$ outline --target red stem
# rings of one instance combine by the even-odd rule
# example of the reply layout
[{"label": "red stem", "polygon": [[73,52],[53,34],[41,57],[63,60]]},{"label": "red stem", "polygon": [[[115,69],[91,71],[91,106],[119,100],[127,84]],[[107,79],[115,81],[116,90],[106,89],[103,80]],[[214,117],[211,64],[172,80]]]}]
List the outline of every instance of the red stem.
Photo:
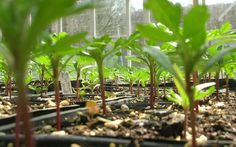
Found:
[{"label": "red stem", "polygon": [[19,114],[19,109],[17,106],[16,112],[15,123],[16,121],[15,132],[15,147],[20,147],[20,140],[19,136],[20,132],[20,121],[19,117],[20,113]]},{"label": "red stem", "polygon": [[226,73],[225,81],[226,79],[226,97],[230,96],[229,95],[229,77]]},{"label": "red stem", "polygon": [[138,84],[137,87],[138,85],[137,92],[137,97],[140,97],[140,80],[138,80]]},{"label": "red stem", "polygon": [[76,84],[76,101],[78,101],[79,103],[80,99],[79,92],[79,88],[80,82],[79,84],[80,73],[78,71],[77,75]]},{"label": "red stem", "polygon": [[7,79],[5,86],[5,93],[7,97],[9,94],[9,79]]},{"label": "red stem", "polygon": [[41,87],[40,96],[43,97],[43,89],[44,83],[43,85],[44,81],[44,66],[43,65],[41,71],[42,69],[41,77],[41,82],[40,83]]},{"label": "red stem", "polygon": [[98,69],[100,84],[101,96],[102,100],[102,104],[103,114],[106,114],[106,108],[105,93],[104,85],[103,70],[103,64],[101,63],[99,64],[98,65]]},{"label": "red stem", "polygon": [[208,77],[208,81],[211,82],[211,73],[209,71]]},{"label": "red stem", "polygon": [[54,82],[55,98],[56,104],[57,120],[57,130],[60,131],[61,129],[61,123],[60,108],[60,96],[59,89],[60,91],[59,86],[59,73],[58,64],[55,64],[55,66],[53,66]]},{"label": "red stem", "polygon": [[166,78],[165,75],[163,81],[164,79],[164,96],[166,99]]},{"label": "red stem", "polygon": [[154,103],[153,105],[154,99],[153,101],[154,97],[154,71],[152,67],[150,67],[150,99],[149,97],[150,106],[153,110],[154,106]]},{"label": "red stem", "polygon": [[215,80],[216,84],[216,98],[219,99],[219,72],[216,72],[215,78],[216,82]]},{"label": "red stem", "polygon": [[[197,70],[192,74],[193,80],[193,85],[197,85],[196,84],[198,80],[198,71]],[[195,109],[198,114],[199,112],[199,101],[195,101],[194,104]]]},{"label": "red stem", "polygon": [[12,81],[10,76],[9,89],[9,97],[11,100],[12,96]]},{"label": "red stem", "polygon": [[191,87],[190,75],[188,74],[185,75],[186,83],[187,88],[186,86],[186,88],[189,99],[190,105],[190,115],[191,113],[190,117],[191,121],[192,135],[192,147],[196,147],[197,146],[196,137],[197,135],[195,125],[196,127],[195,121],[196,121],[194,108],[194,104],[193,91]]},{"label": "red stem", "polygon": [[158,97],[158,90],[156,78],[156,74],[154,73],[156,73],[154,69],[153,76],[153,88],[154,92],[153,101],[153,106],[155,103],[156,97]]},{"label": "red stem", "polygon": [[184,116],[185,114],[184,119],[184,136],[183,136],[185,140],[186,138],[187,131],[188,123],[188,110],[186,109],[184,109]]},{"label": "red stem", "polygon": [[129,87],[131,95],[133,94],[133,81],[130,81],[130,87]]},{"label": "red stem", "polygon": [[24,76],[22,75],[23,74],[17,73],[21,75],[16,76],[16,80],[18,91],[18,97],[19,95],[18,102],[18,111],[19,116],[18,116],[23,122],[23,128],[25,136],[25,142],[27,147],[35,147],[35,141],[33,135],[32,128],[31,117],[29,113],[27,98],[26,93],[24,81]]}]

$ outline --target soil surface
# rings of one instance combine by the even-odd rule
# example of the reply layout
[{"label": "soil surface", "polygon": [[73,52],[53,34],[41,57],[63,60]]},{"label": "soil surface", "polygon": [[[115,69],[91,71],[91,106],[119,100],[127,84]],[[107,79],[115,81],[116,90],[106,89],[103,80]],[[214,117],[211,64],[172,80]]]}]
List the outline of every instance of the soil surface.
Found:
[{"label": "soil surface", "polygon": [[[155,109],[151,109],[148,105],[148,97],[145,98],[138,98],[125,103],[117,103],[107,106],[108,112],[106,116],[102,115],[101,111],[93,113],[94,107],[99,107],[96,105],[90,108],[89,107],[87,112],[79,112],[73,117],[68,118],[62,123],[63,130],[58,132],[56,129],[56,124],[45,124],[39,129],[35,130],[35,134],[69,135],[98,136],[105,136],[125,138],[134,138],[139,140],[150,139],[164,139],[179,140],[183,139],[183,132],[184,116],[182,108],[170,102],[167,102],[164,98],[160,99],[156,101]],[[231,92],[228,98],[223,93],[218,100],[213,96],[210,97],[201,102],[199,108],[199,112],[197,115],[197,120],[198,128],[197,126],[198,138],[205,140],[234,140],[236,137],[236,92]],[[15,113],[16,105],[4,99],[0,99],[0,118],[6,117]],[[34,104],[30,104],[30,109],[33,110],[55,107],[55,103],[50,99],[42,103]],[[66,99],[61,102],[61,106],[66,106],[74,104],[72,100]],[[191,128],[188,127],[187,134],[187,139],[191,139]],[[188,126],[191,124],[188,121]]]},{"label": "soil surface", "polygon": [[[88,113],[77,112],[76,116],[72,118],[68,118],[66,122],[63,123],[63,131],[57,132],[55,128],[55,124],[50,125],[46,124],[40,130],[36,130],[36,134],[42,134],[65,135],[70,134],[74,135],[95,136],[103,136],[135,138],[139,140],[148,139],[171,139],[178,140],[182,139],[184,118],[183,110],[175,104],[169,103],[156,103],[155,109],[149,109],[147,98],[138,98],[129,104],[125,104],[113,106],[107,106],[108,113],[105,117],[101,113],[92,115]],[[198,138],[204,140],[234,140],[236,137],[236,93],[230,93],[230,95],[227,99],[223,93],[219,100],[212,96],[201,102],[197,116],[198,132]],[[192,128],[188,127],[187,139],[191,138],[190,132]],[[190,127],[190,122],[187,123]]]}]

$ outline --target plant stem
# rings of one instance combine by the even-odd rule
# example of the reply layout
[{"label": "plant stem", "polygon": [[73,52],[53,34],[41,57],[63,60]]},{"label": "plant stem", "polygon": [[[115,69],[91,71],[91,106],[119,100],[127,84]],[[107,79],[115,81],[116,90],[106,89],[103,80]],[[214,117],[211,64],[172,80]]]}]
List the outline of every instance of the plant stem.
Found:
[{"label": "plant stem", "polygon": [[59,68],[58,66],[59,64],[56,60],[53,64],[53,74],[54,82],[55,98],[56,104],[57,120],[57,130],[60,131],[61,129],[61,123],[60,108],[60,100],[59,85]]},{"label": "plant stem", "polygon": [[150,70],[150,96],[149,100],[151,109],[155,108],[154,107],[154,103],[153,105],[154,99],[154,71],[153,67],[150,66],[149,68]]},{"label": "plant stem", "polygon": [[78,101],[80,101],[79,91],[79,87],[80,83],[79,82],[80,76],[80,72],[78,70],[77,74],[76,83],[76,101],[80,102]]},{"label": "plant stem", "polygon": [[101,96],[102,100],[102,104],[103,114],[106,114],[106,108],[105,93],[104,85],[103,70],[103,66],[102,62],[100,63],[98,63],[98,69],[100,84]]},{"label": "plant stem", "polygon": [[153,75],[154,79],[153,77],[154,83],[153,84],[154,88],[153,86],[154,91],[153,102],[154,105],[156,97],[158,97],[158,88],[157,83],[156,76],[155,72],[156,74],[155,68],[154,70]]},{"label": "plant stem", "polygon": [[9,97],[11,100],[12,96],[12,82],[11,77],[10,75],[10,79],[9,82],[10,80],[9,85]]},{"label": "plant stem", "polygon": [[191,113],[190,117],[191,121],[192,135],[192,147],[196,147],[197,145],[196,140],[197,132],[196,134],[195,121],[196,121],[194,107],[194,102],[193,91],[191,85],[191,81],[190,74],[185,74],[186,86],[186,90],[189,98],[190,106],[190,115]]},{"label": "plant stem", "polygon": [[41,78],[41,83],[40,81],[41,89],[40,96],[43,97],[43,89],[44,83],[43,85],[44,81],[44,72],[45,66],[43,64],[41,71],[42,69]]},{"label": "plant stem", "polygon": [[219,99],[219,71],[217,71],[215,76],[216,88],[216,99]]},{"label": "plant stem", "polygon": [[163,79],[164,81],[164,86],[163,84],[164,88],[164,98],[166,98],[166,78],[165,75]]},{"label": "plant stem", "polygon": [[15,147],[20,147],[20,140],[19,136],[20,132],[20,125],[19,112],[19,108],[17,108],[16,112],[15,123],[16,121],[15,130]]},{"label": "plant stem", "polygon": [[208,82],[211,82],[211,73],[209,71],[208,78]]},{"label": "plant stem", "polygon": [[137,87],[138,85],[137,92],[137,97],[140,97],[140,81],[139,79],[137,85],[138,83]]},{"label": "plant stem", "polygon": [[[22,120],[23,122],[23,128],[25,136],[25,138],[26,142],[25,142],[27,147],[34,147],[35,145],[34,139],[33,137],[32,126],[28,107],[27,100],[26,92],[25,88],[24,79],[24,72],[21,70],[19,70],[15,69],[18,70],[14,73],[16,73],[16,78],[15,76],[16,82],[18,84],[16,84],[18,91],[18,96],[19,96],[18,100],[18,104],[17,108],[19,113],[18,114],[19,120]],[[20,122],[15,122],[18,123]]]},{"label": "plant stem", "polygon": [[8,85],[8,80],[7,78],[5,85],[5,95],[8,96],[8,92],[9,86],[8,88],[9,83]]},{"label": "plant stem", "polygon": [[225,78],[226,84],[226,97],[230,96],[229,95],[229,77],[227,73]]},{"label": "plant stem", "polygon": [[186,139],[187,130],[188,124],[188,110],[186,109],[184,109],[184,116],[185,114],[184,118],[185,116],[184,121],[184,139]]},{"label": "plant stem", "polygon": [[131,96],[133,93],[133,81],[131,79],[129,89],[130,91]]},{"label": "plant stem", "polygon": [[[192,74],[193,80],[193,85],[196,85],[198,80],[198,71],[197,70]],[[194,104],[195,109],[198,114],[199,111],[199,107],[198,109],[199,105],[199,101],[195,101]]]}]

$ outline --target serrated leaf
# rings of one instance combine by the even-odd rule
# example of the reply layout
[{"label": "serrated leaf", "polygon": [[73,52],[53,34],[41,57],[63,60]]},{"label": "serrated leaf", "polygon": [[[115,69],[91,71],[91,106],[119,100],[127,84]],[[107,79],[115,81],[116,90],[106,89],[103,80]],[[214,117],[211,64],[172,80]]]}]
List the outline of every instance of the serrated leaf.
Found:
[{"label": "serrated leaf", "polygon": [[219,31],[220,31],[220,34],[224,34],[228,32],[232,29],[232,25],[228,22],[227,22],[225,23],[221,26],[221,27]]},{"label": "serrated leaf", "polygon": [[203,69],[200,75],[199,76],[199,77],[203,76],[203,74],[207,72],[213,65],[214,64],[220,60],[226,55],[232,52],[235,52],[236,50],[236,48],[230,48],[228,49],[224,49],[220,51],[216,55],[209,59],[209,60],[205,65],[203,68]]},{"label": "serrated leaf", "polygon": [[158,28],[155,26],[151,24],[149,25],[140,25],[139,24],[138,29],[141,33],[141,35],[153,41],[160,42],[166,42],[173,41],[174,39],[173,35],[169,33],[163,31],[162,29]]},{"label": "serrated leaf", "polygon": [[[186,39],[190,39],[190,43],[193,50],[199,50],[201,46],[205,43],[206,37],[206,30],[205,32],[206,23],[209,17],[209,14],[206,6],[195,6],[191,8],[191,9],[184,17],[184,21],[183,34],[185,38]],[[198,25],[195,25],[196,24]]]},{"label": "serrated leaf", "polygon": [[149,0],[144,4],[145,8],[146,8],[151,10],[154,17],[157,21],[163,24],[169,28],[169,29],[175,33],[179,34],[179,28],[182,12],[182,10],[180,4],[174,4],[172,3],[167,0]]}]

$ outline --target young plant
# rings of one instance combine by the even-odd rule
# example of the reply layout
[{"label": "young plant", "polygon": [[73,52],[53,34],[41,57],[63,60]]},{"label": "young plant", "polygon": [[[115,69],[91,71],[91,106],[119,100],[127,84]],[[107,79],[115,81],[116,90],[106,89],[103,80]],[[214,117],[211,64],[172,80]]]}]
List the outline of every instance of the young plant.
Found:
[{"label": "young plant", "polygon": [[[11,69],[13,73],[15,78],[18,91],[18,106],[17,115],[23,122],[23,131],[25,135],[25,143],[27,147],[34,147],[35,145],[31,130],[32,126],[30,119],[29,111],[27,105],[27,99],[24,80],[28,61],[32,50],[34,49],[38,38],[43,31],[54,21],[62,17],[78,13],[91,7],[93,5],[89,4],[77,5],[77,0],[57,0],[56,5],[54,0],[12,0],[10,1],[0,1],[0,28],[3,35],[4,41],[3,39],[4,45],[0,46],[0,51],[8,61],[8,64]],[[29,25],[29,16],[32,16],[31,23]],[[20,140],[16,141],[16,146],[19,146],[19,141]]]},{"label": "young plant", "polygon": [[107,36],[104,36],[100,38],[95,38],[92,40],[94,41],[88,42],[88,47],[86,52],[83,52],[84,55],[92,58],[96,61],[98,69],[99,78],[100,82],[100,88],[101,92],[102,104],[103,114],[106,114],[106,107],[105,96],[104,81],[104,77],[103,73],[104,67],[104,61],[107,57],[112,55],[118,52],[123,44],[122,41],[122,39],[118,39],[115,43],[113,42],[112,41],[111,37]]},{"label": "young plant", "polygon": [[127,41],[128,43],[127,42],[128,49],[132,50],[134,52],[138,54],[130,57],[128,57],[126,58],[135,62],[143,63],[144,64],[149,68],[150,78],[150,95],[149,102],[152,109],[154,106],[154,102],[156,94],[155,95],[156,83],[155,81],[156,77],[156,73],[155,75],[157,68],[157,63],[153,57],[148,53],[144,50],[140,43],[140,34],[136,32],[137,33],[132,34]]},{"label": "young plant", "polygon": [[40,94],[40,96],[43,97],[43,93],[46,88],[47,90],[47,86],[44,84],[46,84],[45,81],[46,77],[52,77],[52,75],[50,71],[48,70],[50,67],[50,58],[49,60],[48,56],[39,56],[33,59],[31,59],[33,62],[35,66],[34,66],[36,69],[37,73],[39,73],[40,85],[40,90],[39,88]]},{"label": "young plant", "polygon": [[[188,110],[190,106],[190,104],[187,93],[186,92],[181,85],[179,81],[175,78],[174,77],[174,82],[179,93],[179,94],[176,93],[172,90],[168,90],[168,92],[167,99],[174,102],[179,105],[184,109],[184,113],[185,117],[184,122],[184,139],[186,139],[186,135],[188,124]],[[209,82],[211,83],[207,83],[196,85],[194,88],[194,93],[193,95],[194,101],[201,100],[211,95],[215,90],[215,89],[213,86],[216,84],[213,82]],[[181,71],[177,68],[179,67],[175,67],[176,70],[179,77],[183,77],[181,78],[182,80],[184,79],[182,73],[181,75]],[[210,88],[204,91],[201,90],[205,89],[207,89],[206,88]],[[184,81],[180,81],[183,83],[185,83]]]},{"label": "young plant", "polygon": [[12,72],[8,65],[8,64],[5,59],[1,59],[0,64],[0,68],[2,72],[2,75],[1,80],[3,80],[5,84],[5,90],[7,97],[8,95],[11,100],[12,92]]},{"label": "young plant", "polygon": [[[214,56],[220,52],[221,51],[226,49],[224,48],[227,48],[226,42],[227,43],[235,42],[236,33],[232,32],[232,27],[230,23],[224,23],[219,29],[215,29],[208,32],[208,41],[212,43],[211,44],[208,48],[207,57],[210,58],[213,56]],[[235,62],[235,53],[226,56],[214,64],[213,69],[215,73],[216,91],[216,98],[219,99],[219,75],[221,70],[224,69],[225,66],[236,63]]]},{"label": "young plant", "polygon": [[81,74],[81,70],[87,68],[91,67],[93,65],[88,65],[90,64],[94,61],[92,60],[91,59],[91,58],[83,56],[78,56],[77,55],[76,60],[72,61],[74,62],[72,63],[74,68],[76,72],[76,101],[80,101],[79,88],[80,83],[79,82]]},{"label": "young plant", "polygon": [[[155,19],[167,27],[171,33],[167,33],[162,30],[162,28],[148,25],[149,26],[139,26],[139,30],[141,31],[142,35],[146,37],[159,43],[164,42],[176,41],[177,44],[176,49],[176,53],[179,57],[179,59],[182,64],[182,68],[184,72],[184,80],[178,75],[176,70],[173,65],[169,57],[159,49],[151,47],[148,47],[147,50],[156,60],[162,66],[175,77],[179,84],[185,92],[189,101],[190,107],[191,117],[192,139],[192,146],[195,147],[197,146],[196,140],[197,134],[196,132],[194,104],[194,87],[191,82],[191,76],[195,70],[203,56],[208,49],[204,46],[206,41],[206,31],[205,27],[208,19],[209,18],[209,14],[206,6],[200,6],[200,5],[192,7],[186,14],[183,14],[183,10],[179,4],[174,4],[166,0],[149,0],[145,3],[145,7],[151,10]],[[201,76],[217,61],[223,57],[226,54],[236,49],[231,48],[220,52],[212,58],[207,61],[200,75]],[[181,20],[183,20],[183,27],[181,30]]]},{"label": "young plant", "polygon": [[[84,33],[72,35],[71,36],[64,32],[62,32],[57,35],[58,34],[55,34],[51,36],[42,42],[42,45],[37,52],[39,54],[43,55],[47,55],[49,58],[53,73],[53,78],[55,94],[56,107],[57,115],[57,129],[58,131],[61,130],[61,126],[60,107],[60,94],[59,92],[60,88],[59,83],[59,79],[60,71],[62,70],[72,57],[73,56],[69,56],[72,55],[80,51],[81,51],[74,47],[73,44],[78,42],[85,37],[86,33]],[[68,56],[64,62],[63,64],[62,62],[62,58],[66,56]]]}]

